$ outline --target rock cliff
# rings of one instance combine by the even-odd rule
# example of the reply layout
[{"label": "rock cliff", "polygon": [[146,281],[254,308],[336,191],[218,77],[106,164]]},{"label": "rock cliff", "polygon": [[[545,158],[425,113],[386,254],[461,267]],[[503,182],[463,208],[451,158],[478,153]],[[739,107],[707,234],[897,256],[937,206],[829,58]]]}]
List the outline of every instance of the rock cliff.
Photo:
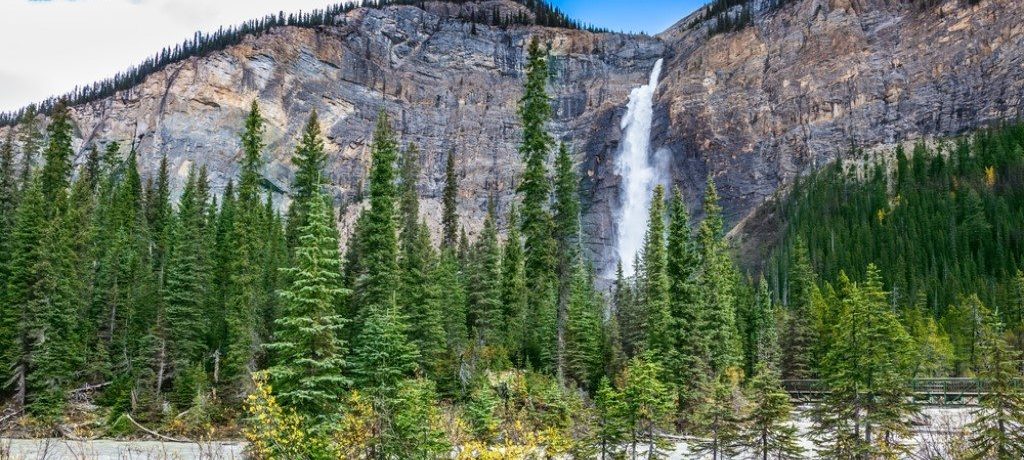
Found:
[{"label": "rock cliff", "polygon": [[525,26],[502,28],[469,24],[457,18],[468,8],[520,8],[508,0],[486,0],[481,5],[428,2],[424,5],[352,10],[339,25],[315,28],[281,27],[216,52],[178,62],[148,76],[140,85],[105,99],[73,107],[77,148],[112,140],[137,144],[143,172],[151,174],[166,153],[179,187],[190,164],[207,164],[217,191],[237,172],[239,129],[250,100],[258,100],[268,120],[265,176],[284,206],[294,168],[289,159],[308,112],[318,110],[327,138],[330,189],[343,210],[340,223],[347,230],[359,207],[357,201],[369,164],[369,144],[374,121],[381,109],[389,114],[403,142],[415,142],[423,152],[421,186],[425,218],[437,228],[445,156],[454,153],[461,181],[460,209],[471,235],[477,231],[492,195],[502,213],[511,205],[521,163],[516,150],[520,133],[515,110],[520,96],[525,44],[536,35],[551,46],[551,89],[556,114],[552,132],[572,146],[581,168],[586,240],[600,272],[614,267],[615,216],[619,179],[614,167],[620,136],[619,124],[630,89],[645,82],[656,59],[666,59],[655,99],[654,149],[668,149],[672,179],[696,206],[707,173],[717,179],[730,224],[738,223],[791,178],[848,153],[850,145],[873,146],[924,136],[955,133],[1020,114],[1024,92],[1024,11],[1015,0],[984,0],[974,6],[951,0],[931,8],[884,0],[798,0],[776,10],[761,5],[750,28],[709,37],[699,11],[656,37]]}]

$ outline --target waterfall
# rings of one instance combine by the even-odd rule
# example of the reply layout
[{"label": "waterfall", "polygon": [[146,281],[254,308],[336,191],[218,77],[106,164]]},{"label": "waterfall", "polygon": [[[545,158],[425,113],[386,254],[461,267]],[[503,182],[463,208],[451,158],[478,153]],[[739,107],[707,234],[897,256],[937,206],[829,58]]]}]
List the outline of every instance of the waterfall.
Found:
[{"label": "waterfall", "polygon": [[634,258],[642,248],[646,227],[648,210],[655,182],[658,178],[658,173],[651,160],[650,144],[653,109],[653,99],[663,62],[660,58],[655,64],[650,76],[648,84],[633,89],[630,94],[626,113],[621,122],[621,128],[624,132],[621,152],[617,160],[617,169],[621,179],[621,204],[618,216],[617,231],[618,254],[626,276],[632,275],[634,270]]}]

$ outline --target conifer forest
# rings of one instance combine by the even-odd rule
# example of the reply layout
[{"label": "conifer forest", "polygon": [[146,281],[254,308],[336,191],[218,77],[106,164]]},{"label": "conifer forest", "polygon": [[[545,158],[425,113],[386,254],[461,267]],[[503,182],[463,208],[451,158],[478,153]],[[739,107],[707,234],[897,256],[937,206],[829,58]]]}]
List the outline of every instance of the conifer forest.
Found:
[{"label": "conifer forest", "polygon": [[[428,224],[419,193],[424,151],[403,137],[395,113],[377,113],[365,181],[357,201],[341,203],[326,191],[329,163],[322,121],[315,110],[292,140],[290,202],[282,207],[262,173],[269,156],[265,108],[253,100],[238,136],[238,171],[222,191],[211,187],[211,173],[202,162],[189,165],[183,189],[174,191],[166,155],[155,174],[143,174],[137,145],[95,138],[76,154],[72,106],[102,99],[141,82],[148,73],[279,26],[324,27],[351,7],[337,7],[305,16],[272,17],[190,41],[115,79],[0,118],[10,129],[0,143],[0,459],[20,457],[3,448],[6,438],[241,440],[246,458],[267,459],[998,459],[1024,459],[1024,124],[1008,119],[963,132],[868,151],[852,143],[849,154],[783,186],[751,218],[777,227],[754,244],[733,237],[713,173],[702,178],[701,198],[693,200],[673,182],[650,185],[643,240],[634,262],[610,274],[595,269],[582,227],[584,173],[569,142],[550,129],[560,109],[552,95],[551,45],[535,38],[527,43],[515,126],[522,169],[516,174],[514,204],[504,213],[491,204],[481,230],[468,233],[460,211],[459,149],[445,152],[439,229]],[[716,0],[698,16],[712,35],[742,33],[754,16],[789,7],[800,1],[774,1],[768,10],[752,10],[751,2]],[[548,26],[606,32],[572,20],[544,2],[529,0],[531,16],[467,18],[482,27]],[[967,421],[931,450],[923,449],[919,427],[932,406],[965,404]],[[349,232],[340,230],[341,206],[360,210]]]}]

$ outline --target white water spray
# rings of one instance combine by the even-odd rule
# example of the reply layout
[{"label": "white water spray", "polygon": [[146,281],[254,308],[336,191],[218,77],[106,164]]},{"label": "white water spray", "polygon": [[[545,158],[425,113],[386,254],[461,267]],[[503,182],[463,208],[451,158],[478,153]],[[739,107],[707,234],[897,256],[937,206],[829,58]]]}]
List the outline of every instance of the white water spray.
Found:
[{"label": "white water spray", "polygon": [[648,84],[633,89],[630,95],[626,113],[621,122],[621,128],[624,132],[622,147],[622,151],[617,160],[618,173],[622,179],[622,201],[617,223],[618,251],[624,274],[629,277],[633,274],[635,257],[642,246],[646,230],[647,216],[654,184],[658,177],[657,171],[651,161],[650,142],[653,111],[653,98],[662,67],[663,62],[660,58],[655,64],[650,76]]}]

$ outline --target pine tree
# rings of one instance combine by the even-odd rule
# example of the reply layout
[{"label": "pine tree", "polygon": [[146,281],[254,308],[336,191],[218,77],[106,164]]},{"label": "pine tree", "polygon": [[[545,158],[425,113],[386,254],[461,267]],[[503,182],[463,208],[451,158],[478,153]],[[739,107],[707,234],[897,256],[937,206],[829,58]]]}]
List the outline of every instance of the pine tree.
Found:
[{"label": "pine tree", "polygon": [[627,434],[630,428],[626,423],[628,416],[622,398],[622,394],[613,387],[607,377],[603,377],[599,383],[594,402],[597,415],[596,441],[598,445],[599,460],[605,460],[612,458],[616,458],[621,449],[621,445],[628,439]]},{"label": "pine tree", "polygon": [[909,377],[912,370],[912,342],[886,301],[886,295],[881,286],[881,275],[873,265],[868,265],[866,282],[861,287],[843,279],[843,310],[838,321],[835,342],[826,356],[822,367],[824,383],[829,393],[815,410],[815,433],[822,448],[820,453],[827,457],[872,457],[886,453],[895,455],[907,448],[900,441],[910,435],[911,417],[916,410],[910,403]]},{"label": "pine tree", "polygon": [[630,451],[636,459],[638,442],[646,442],[647,458],[661,458],[658,450],[661,446],[655,434],[657,430],[663,429],[668,423],[675,404],[670,387],[660,381],[659,376],[664,373],[659,364],[648,352],[632,359],[621,377],[621,396],[629,432]]},{"label": "pine tree", "polygon": [[[6,286],[9,274],[12,252],[12,234],[15,223],[15,217],[19,193],[14,161],[14,151],[11,130],[6,139],[0,146],[0,286]],[[8,340],[14,338],[13,334],[5,335],[0,331],[0,348],[4,349],[13,346]],[[4,294],[0,293],[0,304],[6,302]]]},{"label": "pine tree", "polygon": [[230,280],[227,287],[225,306],[226,335],[225,340],[226,353],[221,367],[222,381],[232,390],[228,397],[239,397],[247,393],[250,385],[249,376],[255,369],[261,345],[260,333],[264,326],[260,324],[263,308],[266,304],[266,288],[263,284],[266,267],[266,252],[265,215],[260,196],[260,173],[263,144],[264,120],[255,100],[246,118],[241,140],[244,155],[242,160],[231,232],[232,245],[229,266]]},{"label": "pine tree", "polygon": [[967,432],[972,433],[969,442],[971,458],[1011,459],[1024,457],[1024,434],[1020,430],[1024,423],[1024,398],[1018,385],[1021,376],[1020,367],[1020,352],[1010,347],[1005,338],[1002,325],[994,315],[988,315],[980,346],[981,365],[979,371],[980,382],[989,390],[980,397],[980,406],[973,414],[973,419],[967,427]]},{"label": "pine tree", "polygon": [[458,194],[458,179],[455,168],[455,155],[454,151],[450,151],[446,158],[445,175],[445,181],[443,193],[442,236],[442,248],[455,250],[458,241],[458,235],[459,223],[457,206]]},{"label": "pine tree", "polygon": [[524,268],[527,287],[529,311],[527,315],[528,323],[535,325],[528,340],[527,352],[528,360],[535,365],[551,366],[550,351],[554,348],[549,340],[555,336],[556,310],[556,287],[553,281],[556,269],[555,253],[551,217],[547,209],[551,189],[547,172],[546,161],[554,141],[545,129],[552,112],[546,88],[549,72],[546,54],[535,37],[527,49],[526,79],[524,95],[520,102],[519,115],[523,128],[523,140],[519,149],[525,165],[525,170],[517,191],[523,196],[521,216],[524,245]]},{"label": "pine tree", "polygon": [[707,360],[708,350],[707,338],[702,335],[707,329],[702,323],[704,316],[702,311],[703,303],[700,299],[698,281],[700,266],[700,261],[689,220],[689,215],[680,190],[675,188],[670,202],[666,265],[666,271],[669,284],[669,303],[672,320],[671,330],[677,359],[669,365],[675,374],[673,381],[680,391],[680,403],[686,406],[691,406],[701,381],[701,376],[707,372]]},{"label": "pine tree", "polygon": [[27,396],[27,379],[36,343],[35,334],[41,320],[40,313],[34,307],[39,292],[36,288],[41,282],[39,268],[44,262],[46,254],[43,245],[47,224],[44,199],[39,182],[35,180],[29,183],[29,187],[22,191],[20,203],[16,211],[15,225],[12,231],[10,272],[7,282],[0,320],[2,324],[2,337],[11,341],[10,346],[1,349],[6,382],[11,382],[14,393],[14,403],[20,407],[24,406]]},{"label": "pine tree", "polygon": [[358,302],[361,327],[355,340],[352,361],[357,385],[385,395],[415,369],[419,354],[408,340],[406,321],[395,303],[397,276],[396,186],[394,166],[397,155],[397,144],[385,113],[381,111],[374,137],[370,178],[370,206],[365,212],[364,232],[360,238],[360,274],[353,298]]},{"label": "pine tree", "polygon": [[568,377],[584,388],[595,389],[603,373],[602,336],[595,332],[602,331],[602,314],[604,305],[602,297],[593,286],[591,271],[581,262],[577,262],[571,288],[571,296],[567,310],[566,340],[566,371]]},{"label": "pine tree", "polygon": [[709,355],[708,364],[713,372],[719,372],[739,362],[741,350],[736,323],[736,311],[733,292],[734,283],[731,279],[734,268],[725,247],[721,209],[718,203],[718,195],[713,178],[708,176],[704,200],[705,217],[699,228],[699,244],[702,256],[703,270],[701,278],[701,293],[704,301],[702,325],[706,328],[705,336],[709,347]]},{"label": "pine tree", "polygon": [[[484,227],[474,248],[468,287],[469,312],[478,355],[488,349],[490,354],[504,354],[501,326],[502,317],[501,286],[501,256],[493,210],[488,213],[484,223]],[[492,359],[503,363],[504,357],[493,355]]]},{"label": "pine tree", "polygon": [[19,184],[21,190],[26,190],[29,186],[32,179],[35,162],[43,141],[43,136],[37,124],[37,110],[35,104],[31,104],[27,107],[19,128],[19,136],[21,143],[21,159],[22,163]]},{"label": "pine tree", "polygon": [[789,310],[787,316],[786,338],[784,342],[784,353],[787,358],[782,369],[784,377],[788,379],[807,379],[814,375],[815,364],[814,356],[815,348],[818,344],[818,336],[815,327],[813,304],[814,297],[817,293],[816,277],[807,254],[806,246],[799,240],[795,247],[793,268],[789,277]]},{"label": "pine tree", "polygon": [[418,150],[414,144],[410,144],[401,158],[399,200],[401,226],[399,236],[400,252],[399,256],[400,284],[398,292],[398,304],[409,320],[409,339],[420,351],[420,367],[434,377],[440,372],[445,346],[445,331],[443,325],[442,312],[437,300],[440,294],[435,288],[431,277],[438,261],[431,244],[429,230],[420,218],[419,196],[418,192],[419,160]]},{"label": "pine tree", "polygon": [[[167,333],[173,370],[179,378],[185,378],[190,371],[203,363],[206,354],[207,338],[209,334],[209,321],[204,303],[208,297],[211,272],[207,255],[208,246],[203,236],[206,231],[206,207],[208,199],[205,182],[205,173],[198,174],[193,166],[190,171],[178,205],[177,217],[170,221],[170,234],[163,300],[166,309]],[[184,380],[176,379],[175,386],[180,396],[177,402],[181,406],[191,403],[193,388],[179,388],[188,385]]]},{"label": "pine tree", "polygon": [[568,148],[565,143],[561,143],[557,157],[555,168],[553,232],[557,246],[556,250],[558,287],[556,333],[556,375],[559,382],[565,383],[566,361],[566,331],[569,320],[569,304],[573,295],[573,290],[579,257],[580,233],[579,215],[580,207],[577,186],[578,180]]},{"label": "pine tree", "polygon": [[735,368],[731,368],[712,381],[705,389],[703,400],[697,408],[694,418],[697,424],[697,431],[702,437],[693,443],[692,449],[697,455],[710,456],[713,460],[734,458],[739,455],[743,433],[743,421],[745,416],[746,402],[739,387],[740,374]]},{"label": "pine tree", "polygon": [[770,369],[778,371],[781,365],[781,354],[775,312],[766,280],[762,278],[758,284],[758,288],[755,299],[756,303],[754,310],[754,319],[751,329],[751,357],[752,369],[756,368],[758,364],[764,364]]},{"label": "pine tree", "polygon": [[667,258],[665,236],[664,188],[659,185],[655,187],[649,211],[648,226],[644,244],[642,258],[644,291],[642,297],[646,319],[645,329],[646,341],[646,349],[651,351],[653,358],[659,360],[664,369],[670,365],[674,365],[676,361],[672,319],[669,304],[669,282],[667,270]]},{"label": "pine tree", "polygon": [[58,104],[52,115],[52,121],[47,128],[48,136],[48,142],[44,152],[45,163],[40,173],[40,187],[48,207],[47,216],[52,218],[58,215],[66,204],[68,191],[70,186],[73,153],[71,144],[72,128],[66,105]]},{"label": "pine tree", "polygon": [[527,310],[527,300],[526,283],[524,270],[522,241],[520,235],[517,210],[513,207],[509,212],[508,223],[508,230],[501,263],[502,277],[503,330],[505,331],[505,345],[510,357],[517,366],[523,365],[524,361],[523,354],[527,327],[525,315]]},{"label": "pine tree", "polygon": [[755,367],[753,377],[748,384],[748,397],[751,406],[745,422],[742,441],[743,447],[751,451],[755,457],[764,460],[771,458],[781,460],[801,458],[803,451],[798,442],[797,428],[792,423],[791,419],[793,410],[789,395],[782,388],[777,369],[767,362],[758,362]]},{"label": "pine tree", "polygon": [[324,196],[313,195],[309,201],[305,216],[306,224],[298,230],[299,245],[295,249],[293,265],[284,269],[291,283],[280,293],[283,300],[282,311],[277,319],[273,341],[265,346],[271,353],[271,364],[268,370],[270,380],[282,403],[308,418],[323,421],[331,417],[335,403],[351,381],[345,376],[347,347],[340,335],[347,321],[338,311],[339,298],[345,294],[340,281],[338,242],[335,235],[333,215],[326,207]]},{"label": "pine tree", "polygon": [[324,178],[324,173],[327,161],[319,120],[315,110],[310,113],[300,141],[291,160],[297,169],[292,184],[292,203],[288,209],[287,218],[286,237],[289,250],[293,250],[298,245],[299,229],[305,226],[311,199],[320,197]]},{"label": "pine tree", "polygon": [[443,424],[445,420],[437,403],[438,398],[432,381],[424,379],[407,379],[400,384],[396,392],[395,399],[389,407],[390,422],[386,430],[382,435],[379,455],[383,458],[408,458],[419,459],[442,458],[450,453],[451,449],[443,429]]}]

